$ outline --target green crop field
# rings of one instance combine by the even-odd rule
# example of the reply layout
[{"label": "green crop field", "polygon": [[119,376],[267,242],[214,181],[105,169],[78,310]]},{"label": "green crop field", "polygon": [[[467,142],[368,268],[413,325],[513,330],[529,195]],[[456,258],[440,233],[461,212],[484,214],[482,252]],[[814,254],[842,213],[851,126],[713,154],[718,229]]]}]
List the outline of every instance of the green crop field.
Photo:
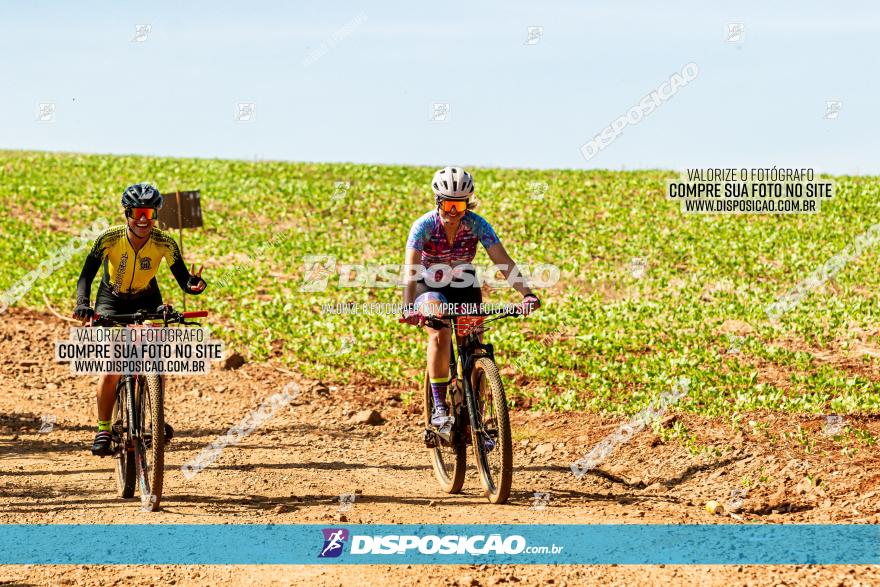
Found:
[{"label": "green crop field", "polygon": [[[664,197],[665,182],[678,174],[671,171],[541,171],[474,168],[480,214],[487,218],[518,263],[557,265],[561,273],[557,285],[537,291],[545,306],[526,320],[506,320],[490,331],[511,397],[535,408],[633,413],[666,390],[678,376],[691,378],[690,392],[677,408],[711,417],[761,409],[813,413],[860,413],[880,411],[880,389],[875,376],[880,348],[877,337],[880,243],[848,262],[831,280],[811,292],[774,327],[763,309],[849,245],[878,221],[878,177],[836,177],[836,196],[815,215],[686,215]],[[185,233],[186,262],[204,264],[209,288],[200,298],[190,298],[189,308],[209,309],[215,332],[253,361],[271,357],[309,376],[340,382],[365,374],[382,383],[417,385],[424,362],[424,334],[388,315],[331,315],[322,313],[322,304],[333,302],[400,302],[398,288],[341,288],[332,277],[326,291],[302,292],[305,255],[333,255],[339,263],[401,263],[406,236],[413,221],[434,205],[428,186],[434,168],[72,155],[0,151],[0,234],[0,291],[6,291],[95,221],[122,223],[119,194],[130,182],[149,181],[164,191],[201,189],[205,227]],[[49,276],[40,279],[16,305],[45,310],[44,294],[64,314],[71,312],[76,281],[85,253],[84,249]],[[181,295],[168,271],[162,268],[159,280],[167,301],[179,304]],[[497,289],[488,301],[519,301],[513,289]],[[546,192],[538,199],[532,182],[547,183]],[[482,249],[476,263],[489,263]],[[336,182],[349,182],[350,188],[340,191]]]}]

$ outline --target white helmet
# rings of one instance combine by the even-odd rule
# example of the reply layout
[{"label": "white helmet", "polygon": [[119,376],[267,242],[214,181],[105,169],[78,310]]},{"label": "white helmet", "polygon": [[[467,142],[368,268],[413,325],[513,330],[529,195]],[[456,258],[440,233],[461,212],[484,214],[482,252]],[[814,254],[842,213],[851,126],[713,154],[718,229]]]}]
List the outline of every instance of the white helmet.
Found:
[{"label": "white helmet", "polygon": [[474,181],[472,176],[461,167],[446,167],[435,172],[432,182],[432,187],[435,195],[442,199],[459,200],[466,200],[470,198],[474,191]]}]

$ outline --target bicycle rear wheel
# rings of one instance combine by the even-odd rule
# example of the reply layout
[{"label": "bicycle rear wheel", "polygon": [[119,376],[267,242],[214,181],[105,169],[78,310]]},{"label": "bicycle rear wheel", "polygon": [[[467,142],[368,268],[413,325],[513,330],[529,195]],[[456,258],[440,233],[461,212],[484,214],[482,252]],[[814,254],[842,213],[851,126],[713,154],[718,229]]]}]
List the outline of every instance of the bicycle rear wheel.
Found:
[{"label": "bicycle rear wheel", "polygon": [[136,471],[134,454],[131,450],[131,439],[130,432],[131,428],[128,421],[128,412],[126,408],[126,395],[123,381],[121,377],[116,390],[116,399],[112,414],[112,433],[117,444],[117,451],[115,455],[116,463],[116,475],[117,495],[122,498],[131,499],[134,495],[136,479]]},{"label": "bicycle rear wheel", "polygon": [[509,496],[512,482],[512,441],[506,397],[497,368],[493,361],[487,357],[481,357],[476,360],[471,374],[472,406],[470,405],[472,444],[481,482],[491,503],[502,504],[506,502]]},{"label": "bicycle rear wheel", "polygon": [[[443,491],[452,494],[459,493],[463,486],[466,469],[466,448],[461,423],[456,421],[454,425],[450,444],[435,435],[436,446],[431,450],[434,475]],[[431,415],[434,404],[429,377],[426,372],[425,380],[424,406],[426,430],[431,428]]]},{"label": "bicycle rear wheel", "polygon": [[158,511],[163,488],[165,434],[163,384],[160,375],[142,375],[138,378],[137,397],[139,412],[141,437],[135,439],[135,459],[142,506],[145,511]]}]

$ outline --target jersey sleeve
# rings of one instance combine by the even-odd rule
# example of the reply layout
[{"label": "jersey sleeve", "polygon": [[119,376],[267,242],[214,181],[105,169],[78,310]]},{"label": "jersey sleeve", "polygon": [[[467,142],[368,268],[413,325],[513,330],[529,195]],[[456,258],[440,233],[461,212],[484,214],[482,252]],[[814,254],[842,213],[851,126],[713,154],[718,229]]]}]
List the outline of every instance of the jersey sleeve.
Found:
[{"label": "jersey sleeve", "polygon": [[126,226],[115,226],[106,230],[99,235],[94,242],[92,247],[87,255],[94,260],[101,262],[105,258],[110,247],[117,241],[125,236]]},{"label": "jersey sleeve", "polygon": [[423,251],[425,242],[429,239],[433,221],[432,214],[429,213],[419,218],[412,226],[407,239],[406,246],[407,249],[413,249],[419,251]]},{"label": "jersey sleeve", "polygon": [[77,283],[76,294],[76,301],[77,305],[90,305],[90,292],[93,281],[110,247],[115,242],[125,234],[125,226],[117,226],[104,231],[97,237],[92,247],[87,255]]},{"label": "jersey sleeve", "polygon": [[175,240],[169,235],[163,231],[156,231],[154,238],[160,245],[163,252],[163,257],[171,267],[172,266],[179,262],[183,263],[182,255],[179,247]]},{"label": "jersey sleeve", "polygon": [[492,227],[484,218],[474,213],[470,228],[487,251],[493,245],[500,243],[500,240]]}]

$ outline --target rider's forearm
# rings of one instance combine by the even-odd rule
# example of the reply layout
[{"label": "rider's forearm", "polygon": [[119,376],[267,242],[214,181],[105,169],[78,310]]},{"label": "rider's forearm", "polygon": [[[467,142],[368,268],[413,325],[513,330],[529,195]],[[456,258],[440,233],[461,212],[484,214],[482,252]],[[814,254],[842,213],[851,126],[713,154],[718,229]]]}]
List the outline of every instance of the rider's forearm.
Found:
[{"label": "rider's forearm", "polygon": [[411,304],[414,302],[416,287],[416,279],[407,279],[404,284],[403,299],[403,304],[406,306]]},{"label": "rider's forearm", "polygon": [[[487,250],[490,259],[502,273],[509,284],[522,295],[525,296],[533,293],[525,279],[520,272],[517,266],[501,243],[497,243]],[[515,274],[515,279],[511,281],[511,274]]]},{"label": "rider's forearm", "polygon": [[[511,262],[510,269],[501,269],[502,273],[509,284],[524,297],[533,293],[525,279],[520,272],[515,263]],[[516,275],[515,279],[511,282],[511,273]]]},{"label": "rider's forearm", "polygon": [[404,280],[403,302],[405,306],[414,303],[415,299],[416,285],[423,266],[419,263],[420,253],[413,249],[407,249],[405,259],[404,272],[403,270]]},{"label": "rider's forearm", "polygon": [[182,258],[178,258],[170,267],[172,273],[180,288],[187,294],[196,295],[200,294],[203,290],[194,291],[189,286],[188,282],[191,276],[191,275],[185,263]]},{"label": "rider's forearm", "polygon": [[90,292],[93,281],[101,265],[101,260],[88,254],[85,261],[79,278],[77,283],[76,294],[76,305],[90,305]]}]

